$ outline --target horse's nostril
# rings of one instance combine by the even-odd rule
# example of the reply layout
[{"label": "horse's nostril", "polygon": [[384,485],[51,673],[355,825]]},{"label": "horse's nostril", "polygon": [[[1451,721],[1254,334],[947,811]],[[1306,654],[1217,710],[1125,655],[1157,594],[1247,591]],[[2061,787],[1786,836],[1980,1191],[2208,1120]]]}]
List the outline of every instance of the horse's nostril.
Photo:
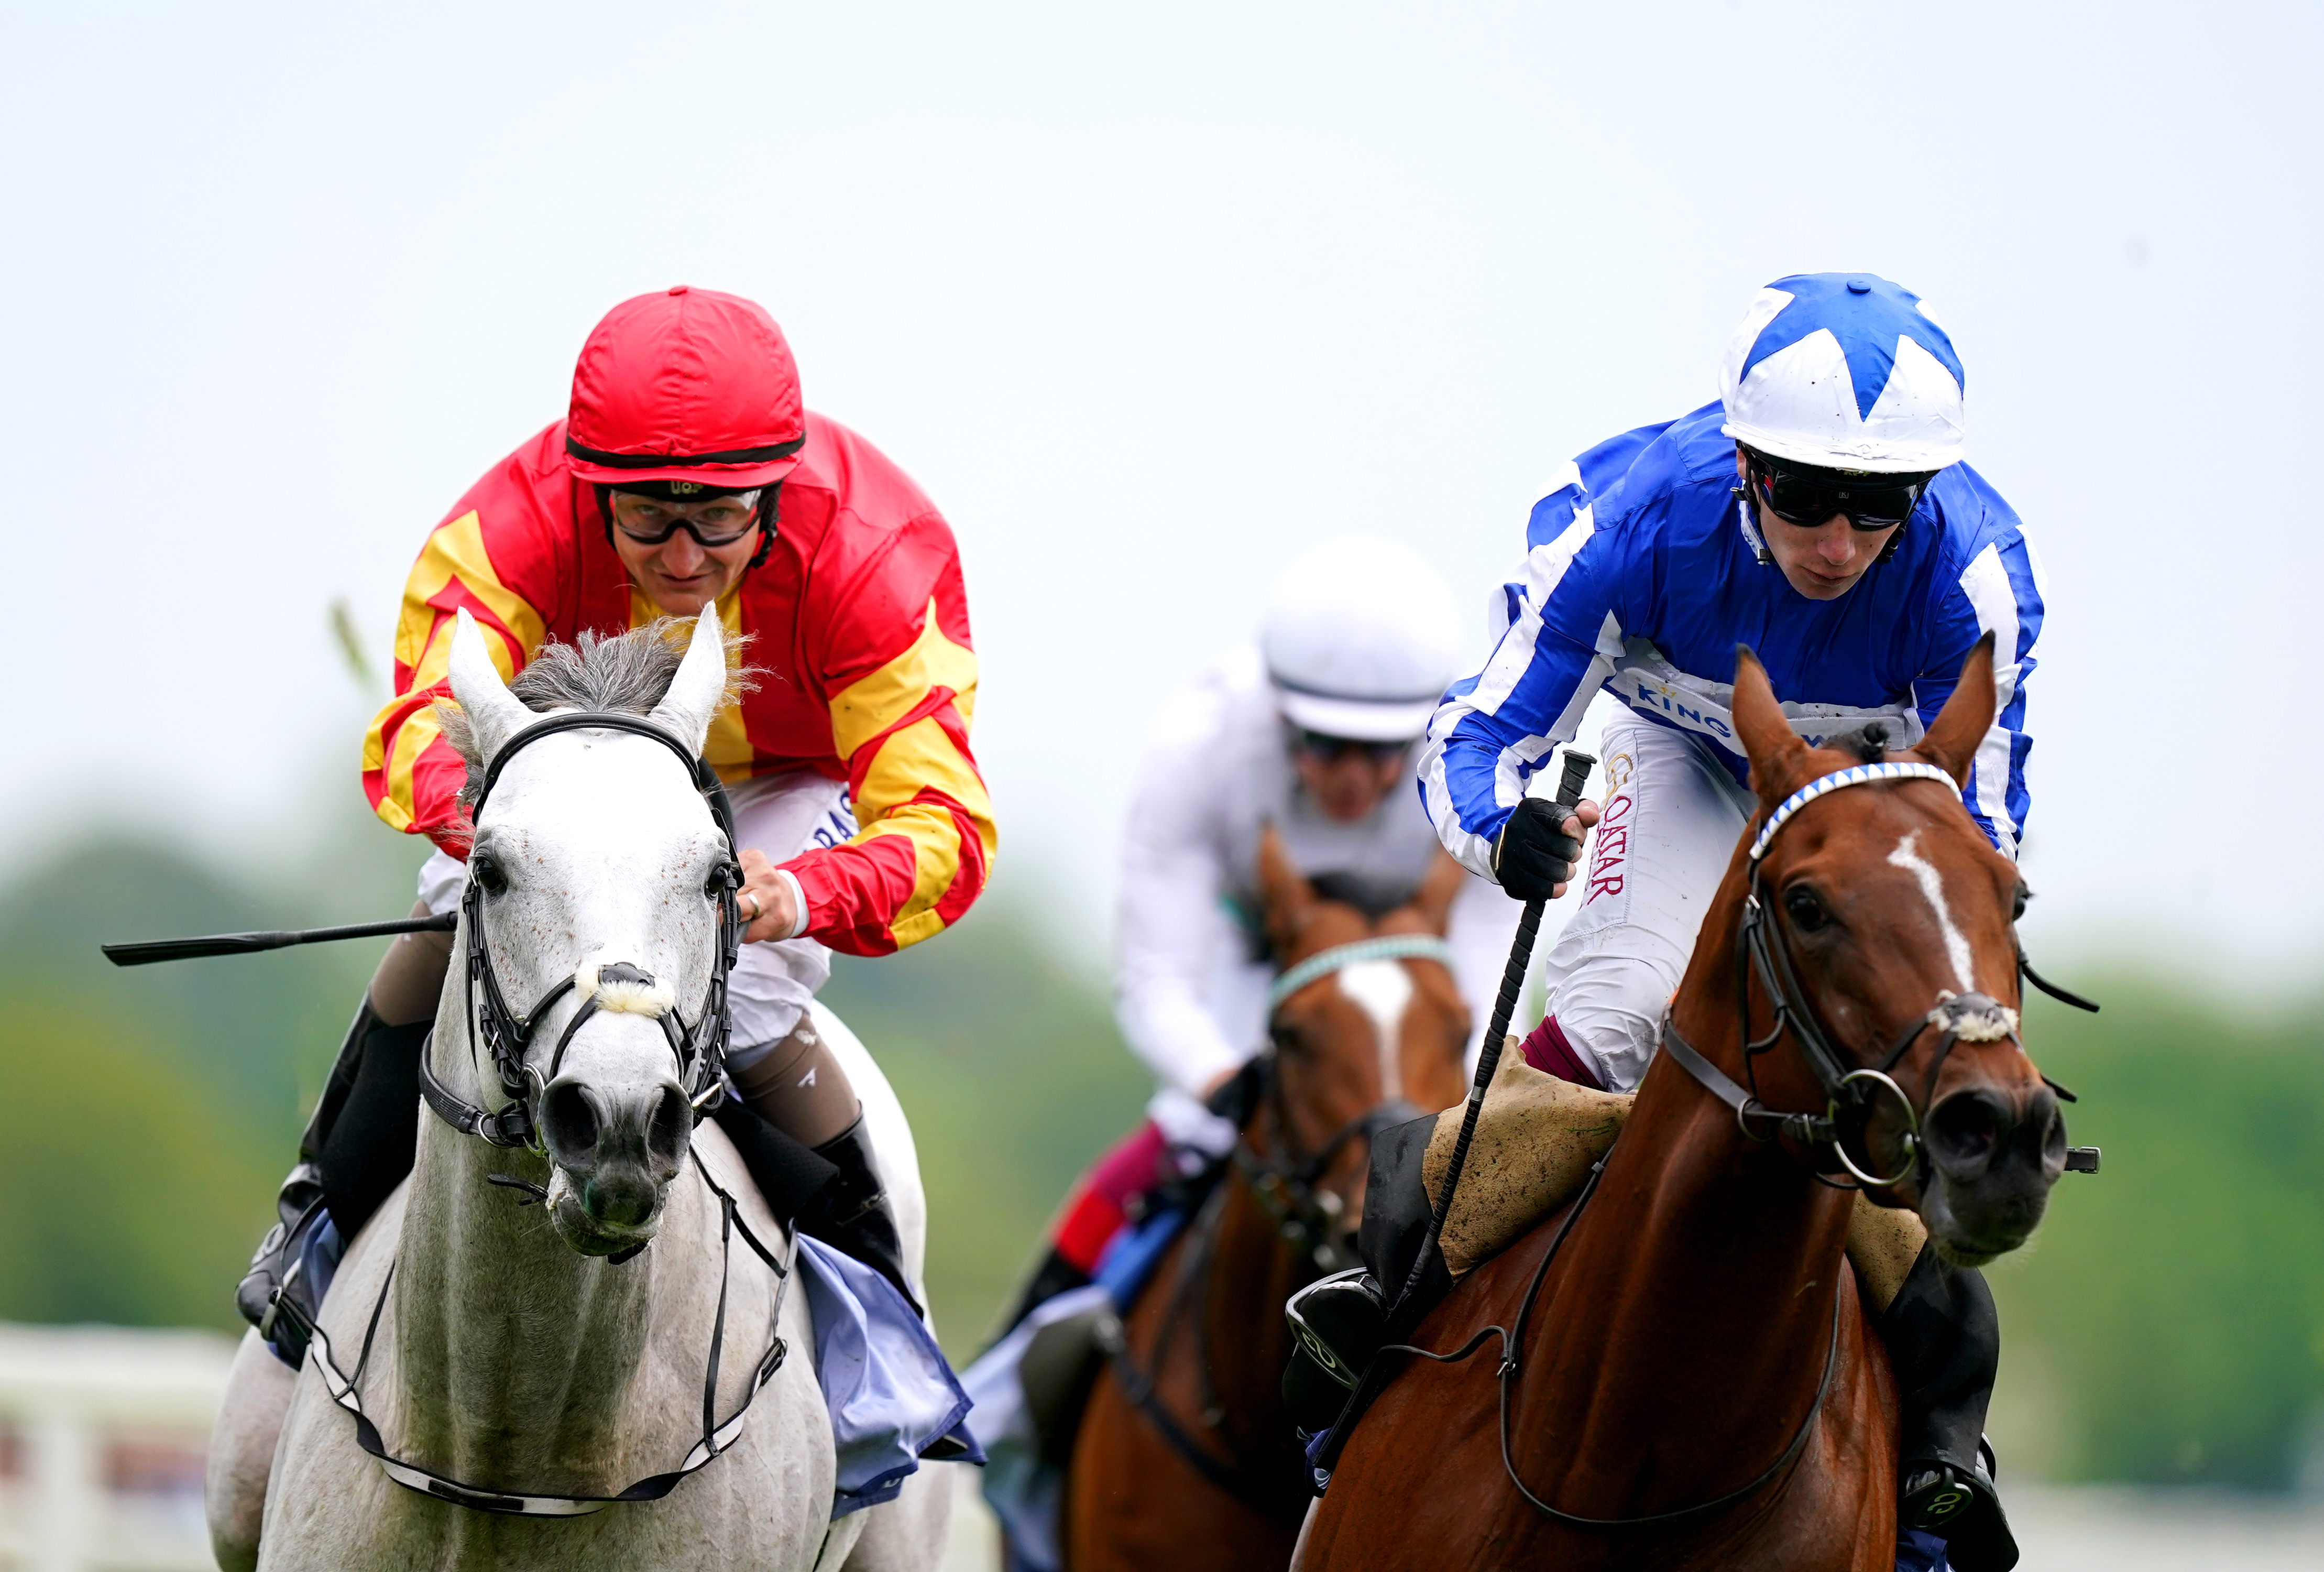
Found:
[{"label": "horse's nostril", "polygon": [[556,1162],[569,1170],[585,1172],[595,1165],[601,1125],[594,1103],[579,1082],[559,1081],[548,1088],[542,1099],[541,1129],[543,1139]]},{"label": "horse's nostril", "polygon": [[1940,1170],[1954,1179],[1969,1178],[1990,1164],[2011,1124],[2008,1112],[1995,1097],[1981,1090],[1967,1090],[1944,1098],[1927,1116],[1923,1131],[1930,1155]]},{"label": "horse's nostril", "polygon": [[666,1174],[674,1171],[683,1161],[693,1126],[692,1110],[682,1092],[674,1086],[665,1087],[658,1099],[648,1126],[647,1140],[650,1159]]}]

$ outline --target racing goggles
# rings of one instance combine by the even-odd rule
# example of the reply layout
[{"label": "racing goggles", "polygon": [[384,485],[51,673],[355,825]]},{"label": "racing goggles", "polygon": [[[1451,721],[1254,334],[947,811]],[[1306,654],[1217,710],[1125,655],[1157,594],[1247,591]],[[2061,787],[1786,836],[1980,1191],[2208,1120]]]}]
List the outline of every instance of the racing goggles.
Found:
[{"label": "racing goggles", "polygon": [[681,528],[704,550],[733,545],[756,530],[760,489],[715,495],[696,501],[682,502],[665,497],[618,490],[611,492],[610,505],[614,524],[631,542],[650,546],[664,544]]},{"label": "racing goggles", "polygon": [[1853,530],[1873,533],[1900,525],[1910,517],[1933,473],[1888,475],[1796,465],[1746,448],[1753,496],[1773,515],[1794,526],[1817,528],[1836,514],[1845,515]]},{"label": "racing goggles", "polygon": [[1382,767],[1402,759],[1411,745],[1407,741],[1375,741],[1348,738],[1302,729],[1296,734],[1296,745],[1299,751],[1327,763],[1335,763],[1351,752],[1359,753],[1375,765]]}]

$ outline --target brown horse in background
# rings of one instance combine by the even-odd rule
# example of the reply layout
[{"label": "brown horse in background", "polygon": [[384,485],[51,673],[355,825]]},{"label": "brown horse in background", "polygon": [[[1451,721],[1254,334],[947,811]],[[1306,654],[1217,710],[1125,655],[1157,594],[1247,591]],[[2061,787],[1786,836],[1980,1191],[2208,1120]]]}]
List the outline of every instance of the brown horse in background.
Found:
[{"label": "brown horse in background", "polygon": [[[1423,1567],[1892,1568],[1899,1394],[1842,1253],[1854,1195],[1817,1182],[1808,1146],[1746,1136],[1736,1114],[1676,1061],[1668,1041],[1683,1040],[1775,1110],[1822,1113],[1828,1099],[1792,1034],[1746,1061],[1774,1003],[1754,968],[1738,1020],[1738,948],[1753,834],[1798,788],[1863,760],[1807,746],[1791,729],[1756,661],[1740,660],[1733,713],[1761,807],[1708,912],[1658,1053],[1595,1188],[1463,1280],[1408,1340],[1439,1354],[1478,1341],[1478,1357],[1442,1364],[1390,1354],[1405,1363],[1349,1442],[1304,1535],[1296,1565],[1306,1572]],[[2038,1220],[2066,1155],[2058,1101],[2015,1040],[2020,963],[2013,928],[2024,885],[1942,781],[1912,778],[1833,791],[1806,805],[1768,845],[1757,886],[1799,999],[1844,1059],[1873,1064],[1896,1045],[1895,1085],[1846,1136],[1874,1178],[1905,1173],[1871,1198],[1917,1211],[1945,1258],[1976,1266],[2021,1244]],[[1892,759],[1933,764],[1964,784],[1997,702],[1988,637],[1921,744]],[[1983,1030],[1945,1031],[1944,1001],[1980,994]],[[1921,1130],[1918,1157],[1908,1139],[1907,1096]]]},{"label": "brown horse in background", "polygon": [[[1179,1572],[1185,1568],[1277,1572],[1286,1565],[1312,1493],[1279,1385],[1292,1347],[1282,1308],[1287,1295],[1351,1255],[1371,1129],[1451,1105],[1462,1096],[1469,1015],[1447,968],[1437,959],[1409,957],[1361,963],[1400,970],[1410,985],[1399,1022],[1384,1032],[1377,991],[1368,1003],[1353,966],[1320,976],[1283,999],[1269,1020],[1273,1047],[1260,1065],[1260,1093],[1230,1169],[1158,1265],[1124,1324],[1121,1350],[1094,1385],[1072,1456],[1065,1489],[1064,1546],[1071,1572]],[[1441,853],[1414,902],[1372,922],[1354,906],[1319,897],[1269,831],[1262,839],[1259,867],[1267,935],[1282,971],[1337,948],[1384,935],[1442,935],[1464,872]]]}]

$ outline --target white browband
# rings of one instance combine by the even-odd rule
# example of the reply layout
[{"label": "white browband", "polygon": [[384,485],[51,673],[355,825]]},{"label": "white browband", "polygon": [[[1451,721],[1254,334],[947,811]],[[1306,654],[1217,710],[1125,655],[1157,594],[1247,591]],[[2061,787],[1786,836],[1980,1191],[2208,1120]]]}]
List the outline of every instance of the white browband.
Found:
[{"label": "white browband", "polygon": [[1948,772],[1937,766],[1918,763],[1885,762],[1854,766],[1821,778],[1800,789],[1777,807],[1752,843],[1748,857],[1754,865],[1760,860],[1777,831],[1805,805],[1832,791],[1855,785],[1902,780],[1925,779],[1938,781],[1957,791],[1958,784]]}]

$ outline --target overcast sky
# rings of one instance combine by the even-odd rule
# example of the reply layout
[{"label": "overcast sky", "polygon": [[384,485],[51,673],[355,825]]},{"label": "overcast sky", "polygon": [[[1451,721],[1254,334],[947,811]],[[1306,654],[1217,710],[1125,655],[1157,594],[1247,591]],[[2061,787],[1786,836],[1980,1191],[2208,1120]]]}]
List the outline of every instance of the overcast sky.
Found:
[{"label": "overcast sky", "polygon": [[1478,609],[1517,560],[1527,507],[1572,452],[1711,398],[1719,352],[1758,285],[1800,270],[1877,271],[1927,296],[1968,366],[1971,461],[2019,508],[2047,563],[2054,600],[2031,691],[2036,930],[2061,949],[2127,940],[2246,976],[2294,976],[2324,948],[2318,728],[2304,708],[2324,667],[2315,470],[2321,9],[2314,5],[1368,5],[1362,4],[389,6],[24,6],[0,12],[0,193],[13,239],[0,252],[0,398],[18,740],[0,752],[0,863],[21,863],[78,822],[132,818],[221,849],[290,846],[356,785],[364,700],[329,637],[326,607],[345,596],[382,664],[402,573],[426,531],[485,466],[562,412],[573,357],[593,321],[626,295],[685,281],[761,300],[794,342],[810,405],[860,430],[927,486],[960,533],[985,679],[975,737],[1001,813],[1003,881],[1090,947],[1105,931],[1128,763],[1167,689],[1251,627],[1270,575],[1309,541],[1359,529],[1409,541]]}]

